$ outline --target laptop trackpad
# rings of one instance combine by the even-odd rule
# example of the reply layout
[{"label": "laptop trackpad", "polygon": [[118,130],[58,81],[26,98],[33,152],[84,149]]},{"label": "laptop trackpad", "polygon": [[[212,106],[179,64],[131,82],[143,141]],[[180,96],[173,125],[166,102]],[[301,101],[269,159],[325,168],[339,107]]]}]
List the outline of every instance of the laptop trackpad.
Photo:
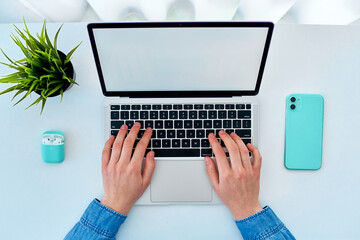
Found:
[{"label": "laptop trackpad", "polygon": [[155,202],[190,201],[212,201],[212,187],[206,173],[205,164],[203,160],[189,160],[181,161],[173,160],[169,161],[165,160],[157,160],[150,187],[151,197],[151,201]]}]

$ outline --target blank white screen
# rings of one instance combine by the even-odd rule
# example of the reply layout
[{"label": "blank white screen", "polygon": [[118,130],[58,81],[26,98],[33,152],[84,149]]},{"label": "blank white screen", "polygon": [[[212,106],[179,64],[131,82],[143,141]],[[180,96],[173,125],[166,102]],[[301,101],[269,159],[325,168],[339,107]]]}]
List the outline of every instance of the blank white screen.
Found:
[{"label": "blank white screen", "polygon": [[107,92],[108,91],[178,91],[227,90],[234,91],[255,89],[257,79],[264,49],[268,28],[234,28],[130,28],[94,29],[94,36]]}]

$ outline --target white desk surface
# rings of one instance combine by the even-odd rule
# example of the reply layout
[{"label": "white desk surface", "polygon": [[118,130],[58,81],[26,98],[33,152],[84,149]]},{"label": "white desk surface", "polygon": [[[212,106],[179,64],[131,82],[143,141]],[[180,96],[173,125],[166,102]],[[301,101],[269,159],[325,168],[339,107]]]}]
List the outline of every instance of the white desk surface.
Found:
[{"label": "white desk surface", "polygon": [[[358,239],[360,190],[360,163],[358,155],[360,129],[359,125],[360,85],[360,26],[331,26],[277,25],[274,32],[267,63],[258,99],[260,103],[260,148],[263,158],[260,200],[262,205],[270,205],[276,213],[298,239]],[[48,100],[43,115],[39,116],[40,106],[24,110],[31,102],[27,100],[15,107],[9,102],[13,94],[0,96],[0,229],[2,239],[62,239],[78,220],[91,200],[102,196],[102,186],[100,166],[100,158],[103,145],[103,121],[102,104],[103,98],[87,34],[86,23],[66,23],[59,36],[59,49],[67,52],[79,42],[84,42],[75,53],[73,62],[80,87],[75,86],[65,93],[63,103],[59,104],[59,98]],[[118,239],[241,239],[240,233],[236,227],[231,215],[223,205],[188,206],[135,206],[118,232]],[[285,96],[291,93],[321,93],[325,99],[323,162],[320,171],[289,171],[283,166]],[[42,162],[40,154],[40,137],[43,131],[56,129],[64,131],[66,138],[66,160],[60,164],[47,164]],[[9,24],[0,24],[0,47],[13,58],[19,58],[21,53],[8,36],[13,27]],[[29,24],[32,32],[40,31],[42,24]],[[51,37],[60,24],[48,24]],[[0,67],[0,76],[10,72],[5,68]],[[0,91],[5,89],[8,85],[0,85]],[[0,61],[6,60],[0,55]]]}]

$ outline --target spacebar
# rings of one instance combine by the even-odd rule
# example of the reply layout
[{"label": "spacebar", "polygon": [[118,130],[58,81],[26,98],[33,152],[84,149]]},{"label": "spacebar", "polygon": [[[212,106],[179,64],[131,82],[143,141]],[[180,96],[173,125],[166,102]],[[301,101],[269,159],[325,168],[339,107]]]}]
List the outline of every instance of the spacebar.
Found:
[{"label": "spacebar", "polygon": [[155,153],[155,157],[200,157],[200,149],[153,149],[153,150]]}]

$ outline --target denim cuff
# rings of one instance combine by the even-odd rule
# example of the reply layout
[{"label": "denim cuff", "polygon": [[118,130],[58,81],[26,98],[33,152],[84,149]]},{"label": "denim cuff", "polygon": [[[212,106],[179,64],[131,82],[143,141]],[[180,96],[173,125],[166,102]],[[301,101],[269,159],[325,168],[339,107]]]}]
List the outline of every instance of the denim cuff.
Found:
[{"label": "denim cuff", "polygon": [[279,232],[282,228],[286,227],[284,225],[272,210],[270,207],[266,206],[263,210],[255,214],[244,219],[235,221],[238,228],[243,236],[244,240],[258,240],[267,238]]},{"label": "denim cuff", "polygon": [[90,204],[86,210],[81,218],[80,223],[94,232],[108,238],[114,238],[118,231],[120,226],[125,220],[127,216],[121,214],[103,205],[95,198]]}]

